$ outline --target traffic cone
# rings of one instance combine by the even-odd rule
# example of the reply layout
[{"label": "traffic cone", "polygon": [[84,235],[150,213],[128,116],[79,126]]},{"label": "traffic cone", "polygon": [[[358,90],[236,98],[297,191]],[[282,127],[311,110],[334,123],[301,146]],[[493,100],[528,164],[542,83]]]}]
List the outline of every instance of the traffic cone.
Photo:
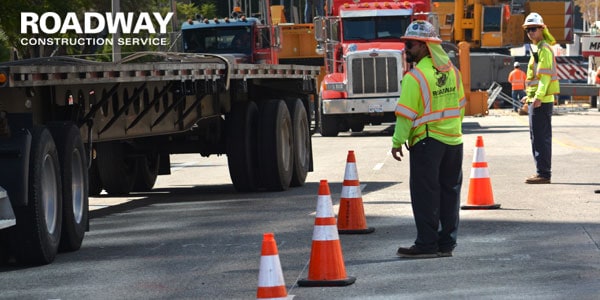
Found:
[{"label": "traffic cone", "polygon": [[349,150],[347,157],[347,161],[342,189],[338,217],[338,222],[337,226],[339,234],[365,234],[374,232],[374,228],[367,227],[360,187],[356,165],[356,159],[353,150]]},{"label": "traffic cone", "polygon": [[488,167],[487,163],[485,159],[485,154],[482,136],[478,136],[477,139],[473,157],[472,167],[470,176],[469,191],[467,203],[460,208],[465,209],[496,209],[500,208],[500,204],[494,204],[493,195]]},{"label": "traffic cone", "polygon": [[317,209],[316,213],[314,231],[313,231],[311,255],[308,271],[308,278],[299,280],[297,285],[308,287],[339,286],[346,286],[354,283],[356,278],[347,276],[344,263],[340,241],[336,225],[336,220],[334,215],[329,186],[326,180],[321,180],[318,195]]},{"label": "traffic cone", "polygon": [[257,295],[257,299],[287,299],[287,294],[276,244],[273,233],[264,233],[263,236],[259,273]]}]

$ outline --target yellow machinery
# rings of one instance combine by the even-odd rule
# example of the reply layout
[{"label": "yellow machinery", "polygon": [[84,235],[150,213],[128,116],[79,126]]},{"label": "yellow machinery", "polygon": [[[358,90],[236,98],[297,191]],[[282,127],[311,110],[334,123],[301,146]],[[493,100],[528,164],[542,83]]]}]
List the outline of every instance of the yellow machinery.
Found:
[{"label": "yellow machinery", "polygon": [[471,48],[507,48],[521,46],[528,41],[521,26],[526,16],[531,12],[537,12],[541,14],[548,28],[559,44],[569,44],[573,42],[573,15],[574,7],[573,0],[559,1],[530,1],[526,0],[520,5],[517,1],[495,0],[457,0],[450,2],[434,1],[432,11],[438,15],[440,24],[440,36],[445,41],[457,44],[462,41],[470,42]]},{"label": "yellow machinery", "polygon": [[318,81],[319,86],[326,73],[324,70],[324,55],[316,53],[317,43],[314,33],[314,23],[301,24],[287,23],[285,17],[283,5],[272,5],[270,8],[274,24],[280,28],[281,36],[281,48],[278,55],[280,63],[287,64],[312,65],[317,66],[322,66]]}]

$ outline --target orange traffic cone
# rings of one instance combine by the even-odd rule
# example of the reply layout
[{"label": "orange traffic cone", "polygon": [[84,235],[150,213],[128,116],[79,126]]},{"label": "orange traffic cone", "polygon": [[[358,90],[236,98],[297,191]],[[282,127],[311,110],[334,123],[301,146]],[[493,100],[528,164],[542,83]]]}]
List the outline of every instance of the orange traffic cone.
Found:
[{"label": "orange traffic cone", "polygon": [[336,220],[334,215],[329,186],[326,180],[321,180],[319,189],[316,215],[312,241],[312,247],[307,279],[302,279],[297,282],[299,286],[319,287],[326,286],[346,286],[354,283],[356,278],[347,276],[344,263],[340,241],[336,226]]},{"label": "orange traffic cone", "polygon": [[487,163],[485,159],[485,154],[482,136],[478,136],[474,153],[470,178],[468,199],[467,204],[460,207],[463,209],[496,209],[500,208],[500,204],[494,204],[493,195],[488,167]]},{"label": "orange traffic cone", "polygon": [[276,244],[273,233],[264,233],[263,238],[258,282],[257,299],[287,299],[287,294]]},{"label": "orange traffic cone", "polygon": [[356,165],[356,159],[353,150],[349,150],[347,157],[347,161],[342,189],[338,217],[338,223],[337,225],[339,234],[365,234],[374,232],[375,229],[367,227],[366,217],[365,216],[361,192]]}]

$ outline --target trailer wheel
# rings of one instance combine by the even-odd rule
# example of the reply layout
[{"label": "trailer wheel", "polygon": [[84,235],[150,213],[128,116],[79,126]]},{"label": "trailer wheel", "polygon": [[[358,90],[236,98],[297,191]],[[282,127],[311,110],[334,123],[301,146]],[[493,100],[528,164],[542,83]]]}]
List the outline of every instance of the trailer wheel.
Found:
[{"label": "trailer wheel", "polygon": [[137,165],[136,160],[127,157],[126,148],[124,144],[117,142],[105,142],[97,144],[97,158],[99,175],[104,188],[109,195],[124,195],[129,193],[132,191],[135,179]]},{"label": "trailer wheel", "polygon": [[259,141],[259,153],[260,157],[259,164],[261,167],[261,177],[264,187],[270,190],[277,190],[279,191],[288,189],[291,181],[294,160],[293,145],[293,131],[291,117],[286,105],[282,100],[271,100],[266,103],[261,111]]},{"label": "trailer wheel", "polygon": [[158,175],[160,160],[160,156],[156,153],[148,153],[136,159],[137,167],[137,172],[135,176],[135,181],[133,191],[140,192],[146,192],[151,191],[156,181]]},{"label": "trailer wheel", "polygon": [[63,209],[62,213],[63,217],[61,240],[59,249],[62,251],[74,251],[80,249],[85,233],[88,220],[88,176],[86,152],[81,138],[80,132],[77,127],[70,123],[68,124],[55,124],[48,127],[51,131],[57,147],[61,169],[61,174],[63,202]]},{"label": "trailer wheel", "polygon": [[13,253],[18,261],[25,264],[47,264],[53,261],[57,253],[60,241],[62,221],[62,203],[61,180],[58,153],[52,136],[46,127],[34,127],[32,134],[32,139],[29,168],[29,176],[28,205],[23,207],[15,207],[15,213],[17,222],[12,239]]},{"label": "trailer wheel", "polygon": [[309,170],[310,162],[310,153],[311,149],[310,142],[311,142],[309,128],[308,119],[305,107],[300,99],[297,99],[288,101],[288,108],[292,117],[293,139],[293,161],[294,161],[292,177],[290,186],[295,187],[304,185],[307,174]]},{"label": "trailer wheel", "polygon": [[236,190],[240,192],[248,192],[257,190],[258,185],[257,162],[258,156],[257,151],[258,117],[258,108],[255,102],[249,102],[239,106],[235,106],[227,120],[227,131],[226,150],[230,177]]}]

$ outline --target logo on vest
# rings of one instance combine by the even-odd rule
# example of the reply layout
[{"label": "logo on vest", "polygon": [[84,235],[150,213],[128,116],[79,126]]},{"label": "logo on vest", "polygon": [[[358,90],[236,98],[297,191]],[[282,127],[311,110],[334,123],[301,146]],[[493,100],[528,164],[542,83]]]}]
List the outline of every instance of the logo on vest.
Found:
[{"label": "logo on vest", "polygon": [[436,86],[440,88],[432,91],[432,94],[434,97],[439,96],[445,94],[452,93],[456,91],[456,87],[444,87],[446,84],[448,77],[448,72],[441,72],[434,68],[434,75],[436,79]]},{"label": "logo on vest", "polygon": [[445,72],[441,72],[434,68],[435,75],[434,75],[436,78],[436,85],[439,87],[443,87],[446,83],[448,76],[449,75]]}]

